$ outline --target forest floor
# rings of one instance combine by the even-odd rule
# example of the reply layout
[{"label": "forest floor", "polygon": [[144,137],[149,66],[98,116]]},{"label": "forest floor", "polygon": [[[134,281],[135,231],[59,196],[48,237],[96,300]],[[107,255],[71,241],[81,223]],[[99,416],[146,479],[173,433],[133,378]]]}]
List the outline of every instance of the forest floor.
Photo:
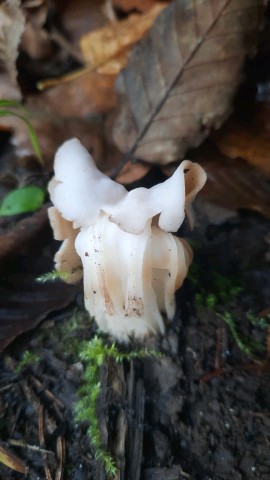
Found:
[{"label": "forest floor", "polygon": [[[219,225],[214,225],[205,218],[205,209],[198,201],[196,205],[197,227],[191,235],[191,243],[195,252],[194,262],[188,278],[177,296],[177,314],[162,338],[150,338],[144,347],[162,352],[161,358],[143,358],[118,364],[110,360],[100,370],[101,394],[97,403],[97,414],[104,446],[116,461],[122,480],[174,480],[181,479],[204,480],[270,480],[269,444],[270,440],[269,346],[270,254],[269,221],[259,215],[245,211],[236,214]],[[87,425],[78,423],[73,417],[79,388],[82,382],[83,368],[79,355],[81,341],[93,338],[96,331],[95,323],[86,314],[83,307],[82,286],[79,286],[68,306],[56,314],[52,313],[36,329],[19,337],[6,350],[1,360],[0,393],[0,438],[29,467],[27,479],[85,480],[110,478],[95,459],[95,452],[87,435]],[[23,475],[0,465],[0,478],[7,480],[21,479]],[[49,248],[45,240],[40,257],[44,256],[52,262],[54,244]],[[21,363],[26,351],[32,362]],[[25,264],[25,258],[21,255],[16,261]],[[61,282],[57,281],[52,288],[57,289]],[[131,345],[130,349],[137,349],[142,345]]]},{"label": "forest floor", "polygon": [[[0,12],[5,15],[12,55],[0,83],[0,199],[22,187],[32,184],[43,189],[46,203],[14,216],[0,216],[0,480],[211,480],[270,480],[270,225],[269,182],[270,122],[270,14],[254,2],[240,1],[234,17],[218,15],[205,30],[205,38],[214,26],[243,31],[237,43],[220,44],[221,54],[228,52],[230,63],[224,67],[224,78],[215,101],[216,89],[208,86],[207,94],[202,94],[203,83],[211,73],[212,63],[202,73],[196,97],[183,97],[183,112],[173,100],[172,131],[183,147],[195,128],[196,132],[185,157],[202,164],[209,178],[194,204],[196,223],[192,232],[184,225],[178,234],[189,240],[194,252],[194,260],[188,276],[177,296],[177,313],[162,337],[150,337],[143,344],[117,345],[118,350],[127,354],[143,348],[160,352],[161,356],[148,356],[117,363],[107,356],[99,370],[99,394],[90,414],[99,430],[103,453],[108,452],[118,469],[114,476],[107,475],[88,434],[89,422],[79,422],[75,414],[85,380],[86,364],[81,357],[83,346],[97,335],[97,326],[84,309],[82,284],[72,286],[60,281],[39,283],[35,279],[54,268],[53,257],[60,244],[54,241],[47,214],[48,203],[47,184],[52,175],[55,150],[67,139],[76,135],[93,155],[98,168],[111,177],[124,157],[112,141],[113,107],[119,113],[123,98],[117,99],[114,84],[117,74],[94,71],[77,44],[100,29],[99,46],[111,46],[104,38],[103,27],[115,27],[138,11],[144,12],[155,6],[156,1],[130,1],[23,1],[17,21],[12,12],[6,14],[1,3]],[[172,174],[176,164],[156,165],[143,162],[147,155],[126,164],[117,181],[132,188],[157,184]],[[154,98],[158,84],[163,86],[162,73],[172,55],[162,35],[158,42],[145,37],[142,78],[153,80],[148,90]],[[256,50],[252,41],[254,25],[265,14],[265,30],[261,32],[257,55],[246,62],[241,88],[237,90],[240,81],[226,76],[237,64],[235,49],[240,48],[242,63],[247,52]],[[178,51],[179,45],[169,19],[176,25],[193,18],[202,20],[194,2],[182,2],[188,12],[176,19],[165,12],[159,32],[166,32]],[[7,99],[23,100],[40,144],[44,164],[39,162],[21,115],[21,103],[11,113],[4,110]],[[232,83],[222,116],[229,117],[220,130],[215,130],[198,149],[197,124],[208,129],[220,123],[220,105],[224,105],[223,86]],[[146,93],[133,87],[133,78],[141,78],[136,67],[131,73],[130,103],[144,113]],[[190,133],[180,118],[195,108]],[[119,145],[133,134],[114,128]],[[198,44],[191,35],[194,50],[184,62],[183,73],[196,53]],[[216,4],[229,2],[205,2],[206,8],[199,2],[200,11],[216,10]],[[149,72],[149,60],[155,58],[165,62]],[[10,27],[27,32],[21,44]],[[15,455],[10,469],[4,465],[8,451]],[[178,8],[181,1],[164,2],[163,8]],[[168,121],[166,114],[160,130],[165,137]],[[161,100],[171,99],[166,89],[166,96],[157,97],[156,114]],[[111,345],[113,340],[99,333],[104,345]],[[18,75],[19,83],[14,86],[10,79]],[[178,121],[182,138],[174,132]],[[117,122],[129,130],[129,121]],[[102,58],[96,66],[103,67],[107,60]],[[183,53],[189,42],[184,34]],[[137,48],[137,38],[128,48]],[[254,4],[255,14],[246,4]],[[128,23],[125,32],[133,32]],[[197,120],[203,112],[202,124]]]}]

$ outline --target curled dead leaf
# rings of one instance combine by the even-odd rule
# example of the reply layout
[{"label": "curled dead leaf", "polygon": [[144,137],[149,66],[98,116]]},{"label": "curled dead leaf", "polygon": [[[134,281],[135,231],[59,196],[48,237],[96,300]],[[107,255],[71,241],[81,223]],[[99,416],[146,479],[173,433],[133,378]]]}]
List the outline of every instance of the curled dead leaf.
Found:
[{"label": "curled dead leaf", "polygon": [[92,69],[96,69],[99,73],[115,75],[125,66],[128,57],[128,53],[132,45],[138,41],[144,36],[160,13],[165,8],[165,3],[156,3],[151,9],[144,14],[131,14],[126,19],[113,22],[100,29],[93,31],[81,37],[80,44],[83,55],[86,62]]},{"label": "curled dead leaf", "polygon": [[4,464],[6,466],[15,471],[23,474],[26,475],[28,471],[28,469],[25,463],[15,455],[4,447],[0,442],[0,463]]}]

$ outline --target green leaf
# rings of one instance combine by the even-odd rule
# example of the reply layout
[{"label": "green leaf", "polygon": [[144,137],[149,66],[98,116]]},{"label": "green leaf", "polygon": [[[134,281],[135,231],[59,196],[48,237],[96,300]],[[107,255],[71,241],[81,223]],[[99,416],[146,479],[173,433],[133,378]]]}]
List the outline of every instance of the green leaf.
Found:
[{"label": "green leaf", "polygon": [[26,186],[12,191],[5,197],[0,208],[0,216],[6,216],[35,211],[41,207],[44,201],[45,196],[45,192],[42,188],[35,186]]}]

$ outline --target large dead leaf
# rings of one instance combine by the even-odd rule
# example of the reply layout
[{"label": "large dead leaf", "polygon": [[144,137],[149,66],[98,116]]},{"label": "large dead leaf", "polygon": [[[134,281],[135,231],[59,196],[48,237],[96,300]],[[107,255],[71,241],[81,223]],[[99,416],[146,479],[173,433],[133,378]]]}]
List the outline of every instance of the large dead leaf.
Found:
[{"label": "large dead leaf", "polygon": [[221,130],[215,133],[213,139],[223,154],[232,159],[238,158],[242,158],[252,165],[259,168],[269,176],[270,174],[270,106],[268,102],[259,105],[256,113],[253,118],[248,120],[244,119],[240,119],[235,116],[229,119]]},{"label": "large dead leaf", "polygon": [[66,307],[73,299],[79,287],[69,285],[60,281],[41,284],[36,281],[37,277],[53,269],[53,252],[49,242],[51,238],[51,232],[47,230],[48,224],[47,206],[38,212],[16,223],[5,233],[0,236],[0,261],[1,269],[0,298],[0,352],[15,338],[22,333],[33,328],[51,312]]},{"label": "large dead leaf", "polygon": [[213,127],[218,129],[230,111],[233,96],[242,77],[243,62],[246,55],[256,44],[257,33],[262,22],[264,6],[264,0],[203,0],[199,1],[185,0],[174,0],[160,15],[146,37],[134,47],[126,67],[118,77],[117,88],[120,95],[120,110],[116,117],[113,132],[114,139],[121,151],[135,153],[137,157],[152,162],[166,163],[183,157],[188,148],[198,146]]},{"label": "large dead leaf", "polygon": [[73,300],[75,295],[78,290],[78,286],[72,286],[59,281],[57,283],[53,282],[42,285],[36,282],[36,276],[23,273],[9,278],[9,283],[5,288],[0,287],[0,352],[19,335],[33,328],[51,312],[64,308]]},{"label": "large dead leaf", "polygon": [[149,11],[144,14],[132,14],[123,20],[112,22],[106,26],[82,36],[80,43],[84,59],[91,69],[96,69],[99,73],[116,75],[125,66],[131,46],[142,38],[152,25],[156,18],[164,8],[166,4],[160,3],[156,3]]}]

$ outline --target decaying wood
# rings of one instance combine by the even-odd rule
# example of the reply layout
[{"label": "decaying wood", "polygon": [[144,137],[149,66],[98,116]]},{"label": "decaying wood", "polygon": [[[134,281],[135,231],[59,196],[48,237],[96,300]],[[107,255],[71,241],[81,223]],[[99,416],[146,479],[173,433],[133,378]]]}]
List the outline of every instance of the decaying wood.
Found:
[{"label": "decaying wood", "polygon": [[[104,446],[111,452],[116,462],[119,473],[119,480],[139,480],[141,475],[142,453],[145,393],[142,379],[135,378],[133,361],[129,365],[129,370],[126,372],[123,365],[119,365],[112,362],[102,368],[100,379],[101,378],[102,392],[98,402],[98,415],[100,420],[102,441]],[[102,466],[98,464],[95,477],[95,480],[109,480],[110,477],[107,477]],[[109,418],[108,412],[111,407],[116,409],[115,419],[113,420],[114,428],[108,428],[107,419]]]}]

